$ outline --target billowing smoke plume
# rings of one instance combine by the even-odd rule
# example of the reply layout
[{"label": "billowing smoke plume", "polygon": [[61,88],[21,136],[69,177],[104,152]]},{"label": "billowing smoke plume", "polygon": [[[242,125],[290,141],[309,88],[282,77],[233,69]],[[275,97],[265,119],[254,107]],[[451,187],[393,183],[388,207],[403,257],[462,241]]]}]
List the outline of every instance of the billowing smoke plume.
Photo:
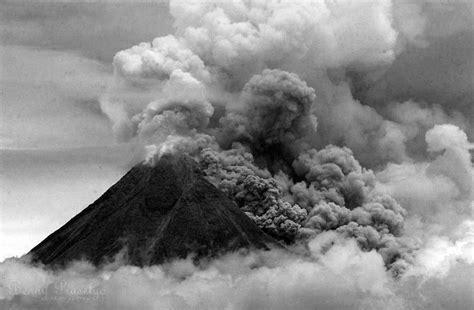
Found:
[{"label": "billowing smoke plume", "polygon": [[316,118],[311,112],[315,97],[314,89],[310,88],[295,74],[279,70],[267,70],[251,78],[245,85],[240,95],[242,103],[235,108],[229,107],[226,115],[220,119],[223,130],[221,144],[225,145],[237,141],[245,141],[256,151],[267,151],[273,147],[277,147],[279,151],[283,152],[293,148],[302,142],[301,140],[316,131]]},{"label": "billowing smoke plume", "polygon": [[[227,309],[466,309],[473,305],[472,282],[474,258],[473,173],[471,154],[473,133],[472,101],[466,94],[466,86],[448,84],[446,100],[429,101],[422,83],[413,83],[413,91],[403,84],[406,79],[420,79],[410,67],[410,55],[427,53],[445,40],[472,35],[472,27],[466,27],[465,3],[404,1],[313,1],[170,1],[170,11],[175,20],[176,34],[157,38],[117,53],[114,58],[115,82],[101,100],[102,110],[110,119],[119,141],[131,141],[146,149],[146,161],[151,165],[165,153],[184,152],[195,158],[207,179],[231,198],[264,231],[301,254],[291,254],[278,252],[235,254],[195,267],[188,261],[178,261],[168,266],[141,268],[125,266],[99,270],[79,264],[58,274],[17,261],[9,261],[0,266],[0,273],[8,285],[13,285],[12,270],[25,277],[18,282],[29,289],[48,293],[65,280],[102,292],[103,298],[92,303],[91,308],[132,307],[178,309],[194,308]],[[8,306],[25,302],[7,289],[0,295]],[[466,75],[453,65],[449,78],[464,84]],[[460,90],[461,103],[453,103],[453,90]],[[129,289],[140,297],[127,299],[121,295]],[[400,93],[387,89],[392,85],[401,85]],[[27,283],[32,274],[43,282]],[[396,76],[404,68],[413,75]],[[462,17],[448,19],[446,13]]]}]

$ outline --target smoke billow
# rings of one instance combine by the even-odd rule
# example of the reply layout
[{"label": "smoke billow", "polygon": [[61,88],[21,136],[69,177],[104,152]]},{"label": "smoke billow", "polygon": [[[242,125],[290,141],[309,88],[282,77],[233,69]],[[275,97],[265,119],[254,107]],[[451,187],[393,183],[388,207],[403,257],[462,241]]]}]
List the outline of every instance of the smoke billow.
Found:
[{"label": "smoke billow", "polygon": [[[145,160],[151,165],[165,153],[183,152],[193,156],[208,180],[232,199],[264,231],[295,250],[293,254],[277,250],[230,255],[195,266],[190,260],[178,261],[165,265],[141,268],[127,266],[125,261],[98,269],[81,261],[62,271],[53,271],[13,259],[0,265],[3,286],[0,297],[5,306],[21,305],[25,308],[82,308],[84,300],[74,300],[80,296],[97,296],[88,300],[88,308],[199,309],[467,309],[474,305],[472,294],[474,246],[472,142],[472,100],[466,105],[466,93],[459,94],[464,103],[454,105],[451,93],[466,87],[448,84],[446,100],[429,101],[419,83],[413,83],[412,96],[401,101],[386,85],[403,85],[399,72],[414,53],[429,53],[445,40],[473,33],[465,18],[448,21],[445,14],[464,15],[465,3],[448,2],[385,1],[198,1],[170,1],[170,11],[175,20],[176,33],[118,52],[114,58],[115,80],[101,100],[102,111],[110,118],[118,140],[134,142],[146,150]],[[83,294],[75,294],[57,288],[66,282],[82,289]],[[49,294],[67,299],[61,303],[40,299]],[[453,72],[451,76],[464,80],[465,74]],[[14,287],[33,294],[16,294]],[[414,80],[420,77],[407,68]]]},{"label": "smoke billow", "polygon": [[290,145],[299,144],[303,138],[316,131],[316,117],[310,113],[315,99],[314,89],[310,88],[295,74],[279,70],[266,70],[251,78],[244,86],[241,93],[241,103],[235,110],[229,107],[227,114],[219,120],[223,128],[221,135],[224,146],[227,139],[233,142],[242,140],[247,142],[254,149],[264,151],[273,146],[279,146],[290,149]]}]

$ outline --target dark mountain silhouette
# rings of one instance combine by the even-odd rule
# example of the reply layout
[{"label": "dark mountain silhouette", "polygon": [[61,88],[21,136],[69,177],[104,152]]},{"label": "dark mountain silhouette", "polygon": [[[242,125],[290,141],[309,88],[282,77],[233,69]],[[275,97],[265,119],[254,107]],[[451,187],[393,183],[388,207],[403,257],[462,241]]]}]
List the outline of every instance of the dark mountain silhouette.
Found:
[{"label": "dark mountain silhouette", "polygon": [[86,259],[95,264],[102,264],[106,258],[111,258],[118,253],[124,253],[128,263],[141,266],[159,264],[176,257],[183,258],[190,254],[194,254],[196,258],[214,256],[241,248],[252,248],[265,249],[278,243],[259,229],[228,197],[203,178],[194,160],[185,155],[165,155],[153,166],[141,164],[133,168],[97,200],[30,251],[33,261],[39,261],[48,265],[62,265],[75,259]]}]

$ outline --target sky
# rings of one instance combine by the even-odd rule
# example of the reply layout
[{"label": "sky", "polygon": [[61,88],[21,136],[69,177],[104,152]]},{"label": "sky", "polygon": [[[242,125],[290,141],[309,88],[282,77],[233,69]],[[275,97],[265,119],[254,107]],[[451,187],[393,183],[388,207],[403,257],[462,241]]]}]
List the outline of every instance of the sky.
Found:
[{"label": "sky", "polygon": [[[112,63],[115,54],[136,44],[174,32],[173,21],[167,2],[143,1],[134,2],[120,1],[90,2],[70,1],[26,1],[18,2],[2,1],[0,15],[1,39],[1,68],[0,183],[1,223],[0,230],[0,258],[23,254],[100,195],[128,169],[135,158],[128,145],[116,142],[109,118],[100,106],[99,100],[114,84]],[[351,78],[352,96],[375,108],[380,115],[404,122],[421,122],[416,120],[406,120],[409,106],[384,108],[385,102],[393,101],[402,102],[415,98],[420,107],[416,113],[428,119],[427,123],[448,119],[466,131],[469,137],[473,137],[472,118],[472,54],[473,36],[469,29],[470,11],[463,8],[461,3],[460,8],[438,8],[427,13],[436,22],[409,20],[404,27],[407,39],[418,40],[415,44],[407,44],[391,65],[374,74],[378,81],[370,85],[371,74],[361,76],[360,70],[348,70],[346,74]],[[332,136],[329,142],[339,141],[350,146],[361,161],[368,166],[379,162],[370,155],[380,146],[368,148],[365,142],[359,143],[360,136]],[[400,160],[399,150],[381,150],[381,158]],[[410,155],[417,157],[419,145],[417,137],[414,143],[407,142],[408,151],[414,150]],[[423,102],[448,107],[443,111],[423,109]],[[424,27],[425,37],[420,38],[416,28]],[[347,131],[342,127],[336,127],[336,132]],[[362,120],[352,119],[347,123],[356,123]],[[320,131],[324,133],[325,127],[320,125]],[[335,117],[329,113],[328,120]],[[361,129],[366,135],[368,129]],[[425,47],[428,41],[430,48]]]},{"label": "sky", "polygon": [[[474,44],[473,5],[471,1],[391,0],[365,1],[346,0],[204,1],[47,1],[0,1],[0,262],[0,305],[25,308],[158,309],[472,309],[474,282],[474,172],[472,158],[474,146]],[[24,254],[99,197],[133,165],[143,160],[152,165],[163,153],[186,152],[198,161],[207,180],[236,200],[262,230],[281,240],[297,240],[293,253],[277,251],[234,253],[195,266],[189,258],[158,266],[134,267],[120,260],[98,268],[82,260],[54,272],[41,265],[30,264]],[[93,296],[89,307],[75,298]],[[72,298],[69,303],[56,302],[55,298]]]},{"label": "sky", "polygon": [[126,172],[132,159],[122,145],[115,142],[109,120],[101,111],[98,100],[108,87],[113,77],[112,59],[116,52],[137,43],[171,31],[171,20],[166,3],[87,3],[58,1],[44,2],[23,1],[18,3],[1,1],[0,6],[0,105],[0,260],[12,256],[21,256],[97,198]]}]

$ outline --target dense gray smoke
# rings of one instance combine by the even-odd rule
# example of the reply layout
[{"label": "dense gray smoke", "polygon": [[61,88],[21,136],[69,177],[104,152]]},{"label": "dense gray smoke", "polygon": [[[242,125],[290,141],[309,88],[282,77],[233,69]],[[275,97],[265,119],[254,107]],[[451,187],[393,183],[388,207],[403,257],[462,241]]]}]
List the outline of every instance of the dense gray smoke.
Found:
[{"label": "dense gray smoke", "polygon": [[301,143],[301,139],[316,131],[316,117],[310,113],[316,96],[314,90],[309,87],[295,74],[279,70],[266,70],[251,78],[241,91],[242,104],[235,108],[229,108],[227,114],[219,120],[223,128],[222,139],[225,145],[230,143],[225,140],[232,142],[243,140],[254,149],[264,152],[273,146],[283,147],[280,151],[288,150]]},{"label": "dense gray smoke", "polygon": [[[419,73],[409,67],[423,55],[438,52],[436,45],[473,35],[472,21],[464,15],[473,8],[466,2],[380,1],[316,1],[170,1],[170,11],[175,20],[176,34],[157,38],[117,53],[114,58],[115,81],[101,100],[102,111],[108,116],[119,141],[131,141],[146,150],[145,160],[151,165],[165,153],[184,152],[195,158],[207,179],[234,200],[261,229],[300,254],[288,254],[275,250],[268,253],[233,254],[196,267],[186,260],[159,267],[139,268],[126,266],[101,270],[79,264],[57,274],[13,260],[0,265],[0,273],[11,283],[12,270],[23,276],[18,282],[33,290],[47,290],[68,279],[103,292],[104,298],[92,303],[91,308],[139,307],[144,308],[191,309],[467,309],[473,306],[472,285],[474,259],[473,180],[474,173],[471,156],[473,133],[472,90],[465,86],[470,76],[453,64],[445,63],[451,81],[444,83],[444,72],[432,78],[434,87],[445,85],[445,96],[430,101],[429,87],[419,81],[436,62],[417,62]],[[16,297],[7,290],[1,296],[14,306]],[[129,289],[140,296],[126,299],[120,295]],[[42,282],[26,283],[32,275],[42,278]],[[472,45],[467,52],[471,57],[465,66],[472,69]],[[414,84],[406,85],[405,79],[412,79]]]}]

